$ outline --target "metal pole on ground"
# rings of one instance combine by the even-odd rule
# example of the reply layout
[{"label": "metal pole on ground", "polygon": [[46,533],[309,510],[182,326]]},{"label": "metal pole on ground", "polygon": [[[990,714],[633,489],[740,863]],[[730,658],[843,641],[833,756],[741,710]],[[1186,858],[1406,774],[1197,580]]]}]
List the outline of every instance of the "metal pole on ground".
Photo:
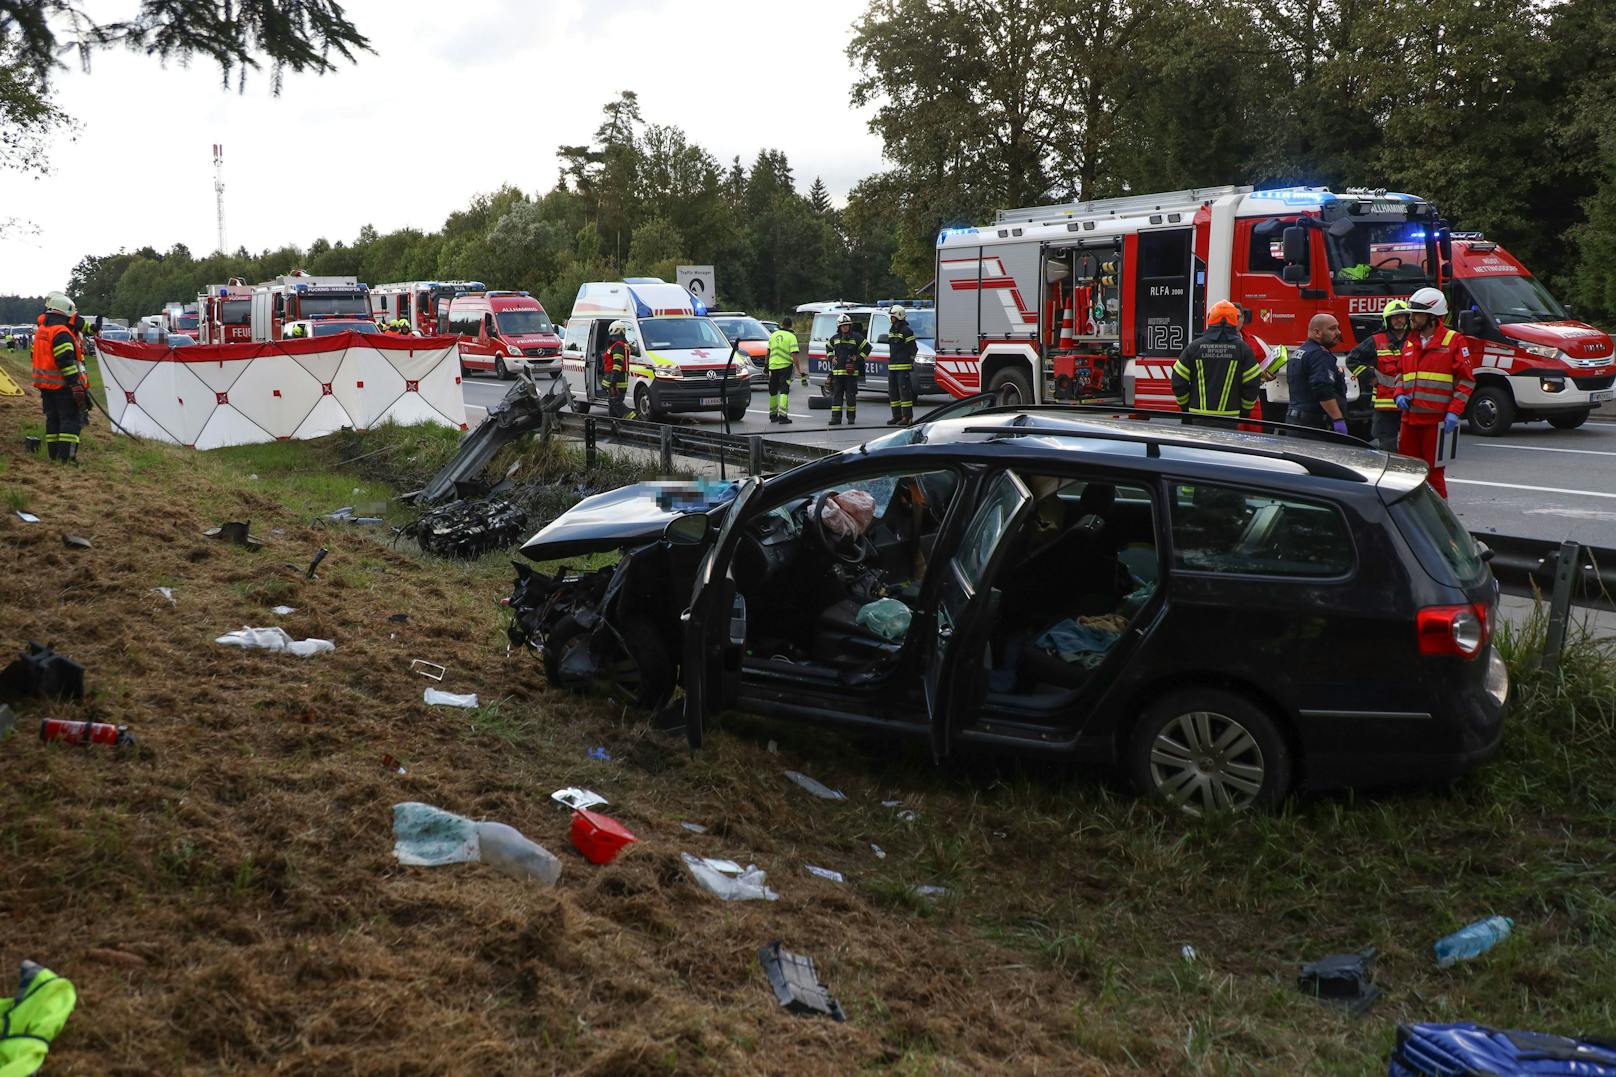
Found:
[{"label": "metal pole on ground", "polygon": [[1575,580],[1581,553],[1580,544],[1567,539],[1561,545],[1555,559],[1555,575],[1544,647],[1540,661],[1540,668],[1549,669],[1558,663],[1563,648],[1568,626],[1573,584]]},{"label": "metal pole on ground", "polygon": [[762,435],[750,435],[748,439],[749,475],[754,476],[762,475],[764,471],[764,444]]},{"label": "metal pole on ground", "polygon": [[596,467],[597,457],[597,437],[596,420],[592,417],[584,419],[584,437],[586,461],[586,470],[592,470]]},{"label": "metal pole on ground", "polygon": [[673,430],[671,426],[664,425],[659,428],[660,450],[660,458],[661,468],[664,475],[671,473],[673,466]]}]

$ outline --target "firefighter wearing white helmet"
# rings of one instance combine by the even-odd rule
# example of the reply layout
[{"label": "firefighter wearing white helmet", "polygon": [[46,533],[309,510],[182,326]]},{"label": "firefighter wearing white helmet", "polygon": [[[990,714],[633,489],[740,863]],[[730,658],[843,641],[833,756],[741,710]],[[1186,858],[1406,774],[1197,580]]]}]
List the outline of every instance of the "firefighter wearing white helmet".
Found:
[{"label": "firefighter wearing white helmet", "polygon": [[836,335],[827,342],[828,384],[832,400],[830,426],[841,425],[844,415],[849,426],[855,423],[859,385],[864,373],[864,361],[871,351],[871,346],[864,334],[855,330],[851,317],[844,313],[838,318]]},{"label": "firefighter wearing white helmet", "polygon": [[601,355],[600,367],[602,384],[608,396],[608,414],[614,418],[633,418],[627,403],[627,395],[630,382],[630,368],[631,349],[626,339],[627,327],[623,320],[614,320],[608,327],[607,344]]},{"label": "firefighter wearing white helmet", "polygon": [[1424,288],[1415,292],[1408,301],[1411,326],[1399,360],[1400,381],[1394,403],[1405,414],[1398,437],[1398,453],[1425,460],[1430,468],[1428,480],[1433,489],[1445,499],[1447,494],[1443,469],[1436,466],[1438,439],[1457,430],[1474,387],[1471,354],[1467,338],[1442,324],[1449,308],[1444,294],[1436,288]]},{"label": "firefighter wearing white helmet", "polygon": [[63,292],[55,291],[46,296],[45,310],[39,317],[32,350],[32,383],[40,392],[46,427],[44,438],[49,458],[58,462],[76,462],[81,434],[89,407],[87,378],[83,366],[83,346],[78,327],[83,324],[76,317],[76,303]]},{"label": "firefighter wearing white helmet", "polygon": [[904,307],[895,305],[889,310],[892,320],[888,335],[889,352],[888,365],[888,385],[892,416],[887,425],[907,426],[913,424],[914,396],[912,370],[918,347],[917,339],[906,320],[907,313]]}]

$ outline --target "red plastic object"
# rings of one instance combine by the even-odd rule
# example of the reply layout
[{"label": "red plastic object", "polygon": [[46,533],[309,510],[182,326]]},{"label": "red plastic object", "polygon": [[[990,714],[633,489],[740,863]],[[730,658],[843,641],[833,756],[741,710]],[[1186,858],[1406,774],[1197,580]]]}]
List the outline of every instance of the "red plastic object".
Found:
[{"label": "red plastic object", "polygon": [[609,864],[626,845],[637,842],[637,838],[615,819],[586,809],[579,809],[573,813],[570,834],[573,844],[592,864]]},{"label": "red plastic object", "polygon": [[134,740],[126,725],[116,725],[79,721],[69,721],[57,719],[43,719],[40,726],[41,741],[58,741],[83,746],[98,744],[125,747],[133,746]]}]

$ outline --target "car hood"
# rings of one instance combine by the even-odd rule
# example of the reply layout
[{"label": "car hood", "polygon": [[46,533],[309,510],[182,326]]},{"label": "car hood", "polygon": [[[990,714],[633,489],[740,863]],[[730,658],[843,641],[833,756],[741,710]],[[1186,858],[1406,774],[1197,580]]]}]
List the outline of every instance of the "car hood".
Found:
[{"label": "car hood", "polygon": [[643,482],[587,497],[534,535],[520,550],[522,555],[536,561],[551,561],[583,554],[606,551],[643,544],[660,538],[669,521],[692,512],[708,512],[725,505],[734,498],[738,483],[701,481],[697,482]]},{"label": "car hood", "polygon": [[1607,333],[1575,320],[1537,323],[1506,323],[1498,326],[1504,335],[1520,341],[1563,349],[1574,359],[1603,358],[1612,354],[1612,339]]}]

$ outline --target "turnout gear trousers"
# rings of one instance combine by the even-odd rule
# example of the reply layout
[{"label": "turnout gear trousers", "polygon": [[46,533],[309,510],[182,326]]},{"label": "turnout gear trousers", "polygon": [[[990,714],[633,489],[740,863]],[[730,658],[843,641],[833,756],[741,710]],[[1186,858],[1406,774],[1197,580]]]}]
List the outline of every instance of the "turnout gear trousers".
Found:
[{"label": "turnout gear trousers", "polygon": [[1211,415],[1235,417],[1251,412],[1257,403],[1262,374],[1262,369],[1253,351],[1234,327],[1219,324],[1191,342],[1180,355],[1172,370],[1171,379],[1176,399],[1181,409],[1193,415]]},{"label": "turnout gear trousers", "polygon": [[41,391],[46,430],[44,437],[49,459],[63,462],[76,460],[83,423],[82,413],[73,392],[68,389],[49,389]]}]

